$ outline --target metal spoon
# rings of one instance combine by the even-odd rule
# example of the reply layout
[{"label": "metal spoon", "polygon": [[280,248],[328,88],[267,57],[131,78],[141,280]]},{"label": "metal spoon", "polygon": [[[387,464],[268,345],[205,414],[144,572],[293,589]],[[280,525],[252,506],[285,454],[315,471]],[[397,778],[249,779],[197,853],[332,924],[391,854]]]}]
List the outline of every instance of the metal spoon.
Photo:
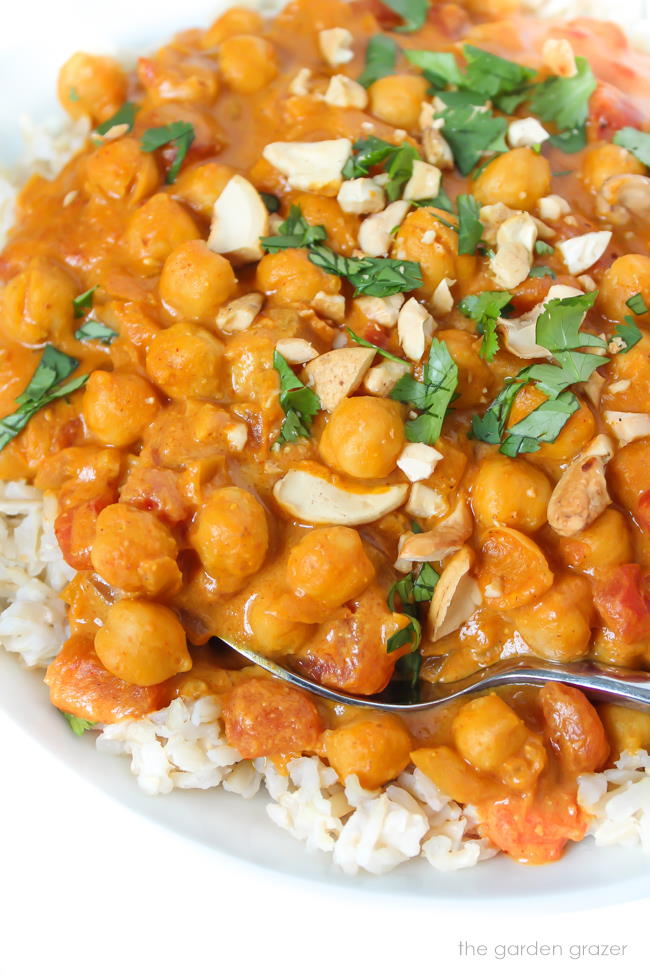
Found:
[{"label": "metal spoon", "polygon": [[387,693],[368,697],[359,697],[323,686],[299,675],[254,651],[224,640],[218,640],[223,644],[279,679],[324,698],[343,704],[395,712],[412,712],[421,711],[483,690],[508,684],[542,685],[550,681],[557,681],[577,687],[599,700],[622,704],[642,710],[650,710],[650,673],[631,670],[620,667],[602,665],[589,661],[566,663],[551,662],[528,656],[505,660],[480,670],[469,676],[453,682],[434,684],[421,682],[422,700],[413,703],[391,700]]}]

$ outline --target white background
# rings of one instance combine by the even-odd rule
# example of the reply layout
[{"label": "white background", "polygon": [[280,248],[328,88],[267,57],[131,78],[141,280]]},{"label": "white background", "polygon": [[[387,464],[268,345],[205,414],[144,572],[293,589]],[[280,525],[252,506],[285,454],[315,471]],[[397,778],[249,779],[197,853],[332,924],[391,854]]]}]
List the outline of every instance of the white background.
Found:
[{"label": "white background", "polygon": [[[581,903],[575,903],[576,913],[514,915],[489,909],[448,911],[421,901],[406,901],[304,884],[254,869],[193,844],[142,819],[100,793],[50,756],[0,713],[0,975],[154,975],[261,971],[273,973],[419,972],[537,972],[646,971],[650,900],[580,913]],[[2,33],[0,37],[0,163],[8,159],[15,133],[15,102],[43,116],[52,95],[43,91],[43,77],[52,91],[57,65],[77,46],[100,49],[161,40],[170,26],[208,20],[218,5],[202,0],[111,0],[100,5],[79,0],[2,0]],[[564,956],[494,959],[495,945],[533,945],[537,942],[560,945]],[[626,965],[613,958],[571,960],[571,945],[626,944]],[[459,957],[459,941],[486,946],[487,956]],[[16,92],[15,77],[21,77],[20,92]]]}]

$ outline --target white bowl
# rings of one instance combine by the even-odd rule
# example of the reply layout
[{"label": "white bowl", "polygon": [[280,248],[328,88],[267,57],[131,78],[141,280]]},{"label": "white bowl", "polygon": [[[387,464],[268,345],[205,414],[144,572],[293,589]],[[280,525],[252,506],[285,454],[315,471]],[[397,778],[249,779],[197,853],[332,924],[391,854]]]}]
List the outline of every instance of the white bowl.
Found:
[{"label": "white bowl", "polygon": [[[412,861],[388,875],[347,877],[334,867],[326,854],[309,854],[303,846],[273,824],[265,812],[265,793],[249,801],[217,789],[205,791],[177,791],[168,796],[149,798],[140,791],[125,759],[96,752],[93,733],[76,738],[51,706],[39,672],[29,672],[8,656],[0,653],[0,706],[26,732],[72,769],[140,815],[146,816],[195,841],[243,860],[302,879],[376,893],[421,897],[464,905],[472,902],[525,910],[542,905],[548,910],[591,907],[643,897],[650,893],[650,861],[636,848],[596,849],[590,839],[572,848],[560,862],[542,867],[523,867],[502,856],[469,870],[446,874],[434,871],[424,860]],[[39,31],[33,31],[34,4],[14,5],[0,37],[0,91],[11,94],[0,101],[1,165],[12,163],[19,149],[17,117],[26,111],[42,122],[56,107],[54,94],[57,68],[75,49],[110,51],[148,51],[175,30],[209,22],[231,3],[220,0],[187,0],[182,4],[160,4],[159,0],[110,0],[111,19],[102,18],[101,34],[97,26],[97,7],[82,0],[60,0],[55,4],[38,4]]]}]

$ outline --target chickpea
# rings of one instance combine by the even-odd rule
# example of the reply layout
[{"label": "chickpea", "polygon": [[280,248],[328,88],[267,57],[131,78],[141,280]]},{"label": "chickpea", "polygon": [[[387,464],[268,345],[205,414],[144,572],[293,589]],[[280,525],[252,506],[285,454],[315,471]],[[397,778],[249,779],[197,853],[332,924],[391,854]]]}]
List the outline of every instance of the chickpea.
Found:
[{"label": "chickpea", "polygon": [[276,393],[278,387],[277,376],[273,364],[276,341],[267,334],[249,331],[245,331],[234,336],[228,341],[225,355],[230,369],[230,379],[234,393],[239,399],[257,401],[260,394],[260,390],[267,387],[267,379],[272,380]]},{"label": "chickpea", "polygon": [[605,370],[606,384],[603,388],[599,405],[600,411],[608,410],[628,412],[650,412],[650,333],[643,331],[641,340],[630,350],[624,354],[613,356]]},{"label": "chickpea", "polygon": [[202,240],[192,240],[178,246],[167,258],[162,270],[159,286],[160,299],[172,312],[189,320],[204,323],[213,322],[219,308],[235,294],[237,283],[231,264],[225,257],[212,252]]},{"label": "chickpea", "polygon": [[159,171],[153,154],[142,152],[137,141],[129,136],[103,144],[89,156],[86,162],[86,189],[92,195],[102,194],[111,198],[124,200],[132,204],[139,203],[157,188],[159,181]]},{"label": "chickpea", "polygon": [[206,571],[217,580],[220,591],[234,591],[242,586],[244,579],[256,572],[264,562],[268,547],[268,528],[264,508],[249,492],[237,487],[223,487],[216,490],[200,509],[189,536],[190,543],[196,550]]},{"label": "chickpea", "polygon": [[146,92],[148,104],[165,103],[212,103],[217,96],[219,89],[219,80],[215,65],[207,63],[205,59],[191,58],[185,52],[182,56],[172,48],[164,48],[153,58],[139,58],[137,66],[138,80]]},{"label": "chickpea", "polygon": [[544,718],[546,734],[560,757],[561,763],[570,774],[575,775],[594,771],[604,766],[609,754],[610,749],[602,722],[595,708],[581,691],[573,687],[550,681],[542,687],[539,694],[539,700]]},{"label": "chickpea", "polygon": [[534,533],[546,523],[546,512],[552,489],[550,482],[542,472],[521,458],[508,458],[500,454],[492,454],[482,461],[475,479],[472,492],[472,504],[476,518],[483,526],[506,525],[527,533]]},{"label": "chickpea", "polygon": [[[618,258],[604,271],[600,283],[598,305],[601,311],[612,321],[621,321],[629,312],[625,302],[632,296],[640,292],[646,304],[650,309],[650,257],[642,254],[628,253]],[[648,322],[650,315],[645,315],[642,320]]]},{"label": "chickpea", "polygon": [[412,130],[417,128],[421,105],[427,94],[428,84],[424,76],[396,74],[377,79],[368,89],[370,113],[388,124],[407,130]]},{"label": "chickpea", "polygon": [[158,334],[149,347],[146,358],[147,373],[151,380],[171,398],[198,397],[216,397],[220,394],[223,368],[223,344],[214,336],[199,326],[187,323],[178,323]]},{"label": "chickpea", "polygon": [[178,551],[176,542],[170,530],[151,512],[140,510],[122,502],[106,506],[97,517],[96,533],[91,552],[92,567],[110,585],[131,594],[155,596],[164,593],[170,594],[178,590],[181,583],[181,574],[176,562]]},{"label": "chickpea", "polygon": [[78,52],[68,59],[59,72],[57,88],[60,103],[69,115],[75,119],[89,116],[94,124],[101,123],[117,112],[126,99],[127,91],[127,81],[125,73],[117,61],[108,57],[92,55]]},{"label": "chickpea", "polygon": [[483,359],[478,354],[481,342],[473,334],[460,330],[450,329],[437,332],[436,337],[445,343],[450,354],[458,368],[458,385],[456,390],[457,398],[454,402],[457,409],[464,409],[488,402],[492,381],[492,376],[489,368]]},{"label": "chickpea", "polygon": [[139,439],[145,429],[154,419],[159,409],[159,402],[152,386],[144,379],[134,373],[113,373],[97,369],[91,374],[84,391],[82,403],[82,411],[89,430],[101,442],[111,446],[124,447]]},{"label": "chickpea", "polygon": [[457,252],[458,238],[456,232],[440,223],[435,214],[448,221],[449,214],[430,208],[423,207],[410,212],[397,230],[391,250],[391,256],[397,259],[414,261],[420,264],[424,285],[415,293],[420,297],[429,299],[443,278],[447,277],[459,281],[460,285],[468,284],[476,266],[476,259],[470,255],[459,256]]},{"label": "chickpea", "polygon": [[313,630],[312,626],[307,623],[288,619],[278,610],[277,603],[278,593],[272,590],[257,593],[247,601],[245,611],[245,623],[261,653],[270,657],[292,653],[296,651],[306,642]]},{"label": "chickpea", "polygon": [[257,266],[257,289],[268,295],[272,295],[279,304],[291,305],[310,302],[319,291],[323,291],[327,294],[338,294],[342,285],[339,277],[327,273],[312,263],[305,252],[299,249],[286,249],[274,254],[266,254]]},{"label": "chickpea", "polygon": [[344,783],[349,775],[356,775],[362,788],[374,790],[397,777],[409,763],[411,746],[410,736],[402,721],[394,715],[378,713],[368,718],[361,718],[336,729],[325,732],[323,742],[327,759],[336,772],[340,781]]},{"label": "chickpea", "polygon": [[230,37],[241,34],[250,34],[261,32],[264,27],[264,23],[259,13],[246,7],[232,7],[219,17],[205,33],[201,39],[201,47],[206,48],[214,48]]},{"label": "chickpea", "polygon": [[625,517],[614,508],[609,508],[587,528],[570,537],[558,537],[557,541],[558,549],[565,564],[578,571],[591,575],[601,569],[633,561],[632,541]]},{"label": "chickpea", "polygon": [[173,187],[174,195],[179,198],[207,220],[211,219],[215,202],[235,172],[231,167],[213,162],[209,162],[183,170],[177,179]]},{"label": "chickpea", "polygon": [[518,210],[531,210],[540,198],[551,193],[551,166],[546,158],[527,147],[519,147],[504,153],[488,164],[474,183],[473,193],[482,205],[501,203]]},{"label": "chickpea", "polygon": [[590,147],[583,156],[581,167],[581,174],[584,182],[593,192],[597,192],[609,177],[625,174],[645,174],[645,167],[629,151],[611,142]]},{"label": "chickpea", "polygon": [[180,204],[164,193],[160,193],[153,196],[133,213],[127,224],[124,239],[125,246],[131,258],[145,274],[158,274],[168,256],[183,243],[200,238],[200,231],[192,217]]},{"label": "chickpea", "polygon": [[636,752],[641,749],[650,750],[650,714],[615,704],[606,703],[599,705],[598,712],[605,729],[606,735],[612,747],[611,759],[615,760],[622,751]]},{"label": "chickpea", "polygon": [[617,450],[607,468],[608,482],[613,498],[632,514],[646,532],[650,532],[650,439],[644,438],[625,445]]},{"label": "chickpea", "polygon": [[276,77],[278,70],[275,48],[268,40],[254,35],[241,34],[229,37],[222,42],[219,48],[219,65],[222,77],[231,89],[241,94],[252,94],[264,88]]},{"label": "chickpea", "polygon": [[358,245],[359,218],[353,214],[348,214],[343,211],[336,199],[318,195],[305,193],[298,196],[294,201],[300,208],[306,221],[311,224],[324,226],[327,232],[327,244],[338,252],[350,257]]},{"label": "chickpea", "polygon": [[129,683],[145,687],[160,683],[180,673],[185,673],[192,668],[192,660],[188,651],[185,632],[176,615],[169,609],[161,605],[141,599],[123,599],[110,606],[104,624],[95,636],[95,651],[104,667],[115,676]]},{"label": "chickpea", "polygon": [[371,396],[358,396],[344,399],[334,410],[321,437],[319,448],[325,463],[342,473],[361,478],[379,478],[388,476],[394,469],[405,442],[401,411],[397,403],[390,400]]},{"label": "chickpea", "polygon": [[50,339],[61,339],[69,333],[73,320],[73,300],[79,292],[67,272],[53,262],[38,256],[32,260],[26,269],[10,280],[0,298],[0,326],[7,337],[24,345],[41,345]]},{"label": "chickpea", "polygon": [[584,656],[588,649],[591,637],[591,623],[593,612],[590,586],[586,578],[570,575],[556,576],[554,584],[537,602],[515,609],[512,613],[513,623],[531,649],[544,659],[562,661],[576,660]]},{"label": "chickpea", "polygon": [[360,535],[355,529],[341,526],[333,526],[314,529],[307,534],[291,549],[287,566],[287,583],[296,595],[310,597],[333,608],[341,605],[360,595],[375,577],[374,566],[366,554]]}]

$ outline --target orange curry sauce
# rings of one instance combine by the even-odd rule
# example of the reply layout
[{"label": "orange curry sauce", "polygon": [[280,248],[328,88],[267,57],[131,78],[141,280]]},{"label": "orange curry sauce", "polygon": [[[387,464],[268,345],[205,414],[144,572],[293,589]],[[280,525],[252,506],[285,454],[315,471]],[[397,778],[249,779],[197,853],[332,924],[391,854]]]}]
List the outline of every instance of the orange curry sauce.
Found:
[{"label": "orange curry sauce", "polygon": [[[296,0],[269,23],[250,10],[232,9],[206,30],[187,30],[127,74],[111,59],[77,54],[61,70],[58,95],[72,117],[88,115],[96,134],[53,181],[33,174],[20,194],[15,226],[0,257],[0,411],[9,416],[49,345],[80,362],[69,378],[90,375],[79,389],[42,407],[0,453],[0,477],[25,479],[58,497],[57,538],[76,575],[65,591],[71,635],[45,677],[56,707],[94,722],[113,722],[166,706],[175,695],[222,694],[226,736],[244,757],[319,754],[344,778],[354,772],[369,789],[381,786],[413,762],[450,797],[477,807],[481,830],[513,857],[535,863],[553,860],[587,828],[576,801],[576,779],[626,749],[650,744],[650,718],[616,706],[593,707],[579,691],[553,683],[540,690],[512,689],[408,719],[326,705],[217,653],[208,642],[216,633],[245,643],[331,687],[367,696],[385,689],[395,670],[445,682],[522,651],[563,662],[585,657],[637,667],[650,665],[650,256],[650,183],[638,154],[611,142],[620,128],[644,129],[650,108],[650,60],[631,51],[617,27],[584,19],[565,26],[518,16],[513,1],[433,3],[420,31],[394,32],[400,18],[376,1]],[[573,56],[586,57],[599,84],[585,94],[586,147],[565,154],[545,137],[562,129],[551,117],[541,144],[502,142],[462,176],[450,161],[428,81],[403,51],[454,52],[461,67],[465,43],[534,69],[533,83],[576,76]],[[573,404],[559,429],[513,456],[467,433],[512,378],[532,364],[558,364],[546,347],[534,349],[534,322],[552,285],[564,296],[598,291],[582,327],[601,360],[553,395],[531,380],[517,384],[500,437],[546,402]],[[462,193],[480,216],[483,241],[459,256],[459,218],[439,205],[398,205],[379,245],[372,215],[391,201],[382,161],[357,174],[361,204],[343,203],[340,169],[324,177],[335,147],[371,138],[417,150],[424,182],[438,179],[452,203]],[[311,260],[307,246],[259,248],[258,237],[296,232],[279,226],[292,207],[316,232],[315,244],[342,256],[413,262],[421,277],[404,289],[408,315],[393,294],[356,296],[344,267],[338,275]],[[442,432],[409,437],[422,447],[414,463],[407,435],[426,408],[390,394],[405,373],[422,383],[431,343],[453,372]],[[399,46],[393,66],[366,88],[345,83],[363,72],[368,42],[382,32]],[[591,263],[570,273],[560,243],[602,230],[612,232]],[[510,295],[479,329],[460,300],[490,291]],[[414,609],[402,588],[386,603],[391,586],[425,564],[430,586]],[[303,399],[279,401],[292,374],[320,397],[310,414]],[[530,118],[525,99],[509,109],[497,101],[476,109],[493,119]],[[628,315],[637,340],[628,351],[616,328]],[[523,346],[510,335],[538,305]],[[276,144],[308,142],[306,163]],[[343,325],[402,363],[358,345]],[[174,126],[153,149],[151,130]],[[287,364],[281,391],[277,351]],[[486,328],[500,349],[486,349]]]}]

